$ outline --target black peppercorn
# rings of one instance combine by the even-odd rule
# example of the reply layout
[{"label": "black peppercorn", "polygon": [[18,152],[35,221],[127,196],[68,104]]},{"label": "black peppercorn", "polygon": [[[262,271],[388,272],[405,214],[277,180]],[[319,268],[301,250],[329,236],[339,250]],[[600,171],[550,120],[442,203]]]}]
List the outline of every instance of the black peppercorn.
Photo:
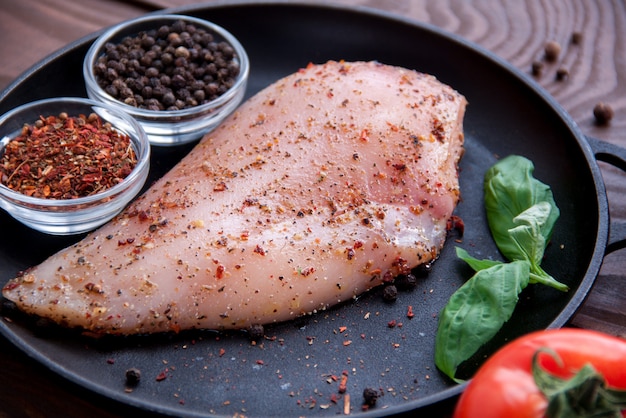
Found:
[{"label": "black peppercorn", "polygon": [[134,386],[138,384],[141,378],[141,373],[139,369],[135,368],[131,368],[125,371],[126,384],[129,386]]},{"label": "black peppercorn", "polygon": [[397,287],[394,285],[388,285],[383,288],[383,300],[387,302],[392,302],[396,301],[398,293]]},{"label": "black peppercorn", "polygon": [[164,94],[161,100],[164,106],[168,107],[174,105],[175,101],[176,103],[176,98],[172,92],[168,92]]},{"label": "black peppercorn", "polygon": [[543,70],[543,63],[538,61],[534,61],[532,64],[531,68],[531,72],[533,76],[540,76]]},{"label": "black peppercorn", "polygon": [[259,324],[254,324],[249,327],[248,331],[249,337],[252,341],[256,341],[264,337],[264,329],[263,325]]},{"label": "black peppercorn", "polygon": [[368,407],[372,407],[376,404],[379,394],[379,393],[376,389],[370,388],[369,387],[364,389],[363,394],[363,398],[364,404],[368,406]]},{"label": "black peppercorn", "polygon": [[418,266],[412,270],[412,274],[417,278],[418,277],[422,278],[427,277],[430,273],[432,269],[432,264],[430,263],[425,263]]},{"label": "black peppercorn", "polygon": [[556,75],[556,79],[559,81],[565,80],[569,75],[569,71],[565,67],[561,67],[557,70]]},{"label": "black peppercorn", "polygon": [[417,279],[415,275],[411,273],[406,274],[402,274],[397,276],[394,281],[395,285],[399,290],[404,291],[414,289],[417,285]]},{"label": "black peppercorn", "polygon": [[[213,39],[213,35],[202,29],[180,20],[168,25],[123,38],[118,44],[110,42],[104,46],[105,53],[98,58],[93,68],[98,84],[113,98],[137,107],[153,110],[172,110],[189,108],[214,100],[233,86],[240,71],[235,50],[229,43],[221,41],[217,42]],[[207,90],[205,83],[218,83]],[[119,85],[120,81],[124,81],[124,85]]]},{"label": "black peppercorn", "polygon": [[609,105],[602,102],[596,104],[593,110],[593,113],[597,124],[601,125],[605,125],[610,122],[614,115],[613,108]]},{"label": "black peppercorn", "polygon": [[545,44],[544,51],[545,55],[545,59],[550,62],[553,62],[557,60],[561,52],[561,47],[559,43],[555,41],[550,41]]}]

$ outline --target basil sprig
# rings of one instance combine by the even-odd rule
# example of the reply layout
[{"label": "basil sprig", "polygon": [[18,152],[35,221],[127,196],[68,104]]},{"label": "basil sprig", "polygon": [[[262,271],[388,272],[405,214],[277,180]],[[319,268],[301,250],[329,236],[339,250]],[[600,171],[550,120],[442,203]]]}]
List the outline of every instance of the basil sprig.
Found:
[{"label": "basil sprig", "polygon": [[533,163],[524,157],[513,155],[503,159],[489,169],[485,175],[484,187],[485,195],[484,200],[488,223],[493,237],[499,249],[509,261],[526,260],[531,263],[531,274],[530,283],[542,283],[563,291],[569,290],[567,286],[555,280],[540,267],[546,247],[551,237],[554,226],[560,214],[553,197],[550,187],[533,177],[534,167]]},{"label": "basil sprig", "polygon": [[492,235],[499,249],[509,262],[476,259],[460,248],[456,249],[457,256],[466,262],[476,273],[453,294],[440,314],[435,344],[435,363],[440,370],[454,380],[458,366],[473,355],[483,345],[496,335],[504,323],[510,319],[519,299],[519,294],[529,283],[540,283],[564,291],[568,290],[567,286],[559,282],[543,270],[540,265],[555,224],[560,214],[550,187],[533,178],[534,164],[524,157],[513,155],[501,160],[487,171],[484,182],[486,215]]}]

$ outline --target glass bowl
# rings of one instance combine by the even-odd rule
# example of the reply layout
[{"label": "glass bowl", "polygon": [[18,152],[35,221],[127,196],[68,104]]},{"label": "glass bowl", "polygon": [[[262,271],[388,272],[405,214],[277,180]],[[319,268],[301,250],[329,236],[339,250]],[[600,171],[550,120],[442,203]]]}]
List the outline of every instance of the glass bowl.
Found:
[{"label": "glass bowl", "polygon": [[[144,128],[152,145],[170,146],[193,142],[215,128],[230,114],[236,109],[243,99],[247,85],[249,73],[249,61],[245,50],[236,38],[223,28],[208,21],[188,16],[172,14],[154,14],[127,21],[113,27],[102,34],[91,46],[84,59],[83,70],[87,93],[90,98],[111,105],[133,116]],[[166,43],[169,39],[158,34],[158,30],[165,25],[170,27],[179,21],[192,25],[198,30],[203,30],[212,36],[214,42],[230,46],[234,56],[227,61],[240,68],[238,75],[222,87],[220,95],[215,98],[214,89],[210,96],[187,108],[159,109],[147,105],[147,101],[156,97],[155,79],[161,79],[166,67],[173,67],[171,60],[178,58],[178,46],[175,53],[169,52],[170,57],[165,58]],[[177,43],[186,48],[180,54],[187,60],[188,66],[204,66],[213,61],[213,56],[203,51],[197,38],[185,36]],[[122,44],[124,39],[141,37],[153,38],[147,43],[140,43],[140,51],[131,56],[125,50],[115,55],[110,55],[111,47]],[[132,74],[130,82],[127,77],[122,85],[118,85],[112,94],[98,83],[99,79],[105,80],[109,75],[109,64],[121,80],[125,77],[119,74]],[[97,61],[106,54],[106,59],[116,61],[113,66],[107,62],[104,76],[98,77],[94,66],[103,64]],[[195,79],[207,85],[211,83],[210,77],[205,79],[205,75],[194,73],[197,69],[193,68]],[[114,94],[124,89],[127,96],[114,97]],[[195,92],[201,90],[186,84],[184,87]],[[203,53],[189,56],[192,49]],[[150,86],[150,93],[145,93],[145,86]],[[173,81],[174,76],[170,76],[166,84]],[[137,50],[137,44],[127,50]],[[186,83],[191,83],[191,77],[186,77]],[[219,67],[223,68],[224,60],[222,60]],[[153,73],[147,72],[151,65]],[[145,103],[137,105],[138,99]],[[128,64],[134,59],[131,69]],[[130,100],[132,104],[127,104],[125,100]],[[159,91],[159,100],[163,97]],[[149,58],[146,51],[151,51]],[[123,67],[118,66],[123,61]],[[158,60],[159,64],[153,64]],[[122,97],[134,97],[128,99]]]},{"label": "glass bowl", "polygon": [[[0,179],[0,207],[20,222],[38,231],[55,235],[68,235],[86,232],[95,228],[108,221],[121,211],[141,190],[148,176],[150,163],[150,143],[142,127],[130,116],[109,105],[82,98],[65,97],[41,100],[20,106],[0,116],[0,164],[3,164],[3,159],[8,144],[20,135],[25,124],[33,126],[39,118],[52,116],[57,117],[63,113],[70,117],[98,115],[103,124],[109,122],[114,130],[129,137],[136,159],[136,164],[130,173],[120,182],[100,192],[96,190],[91,195],[73,198],[34,197],[7,187],[10,175]],[[48,165],[51,170],[59,167],[59,157],[51,157]],[[71,151],[78,153],[77,148]],[[12,172],[18,172],[16,167]]]}]

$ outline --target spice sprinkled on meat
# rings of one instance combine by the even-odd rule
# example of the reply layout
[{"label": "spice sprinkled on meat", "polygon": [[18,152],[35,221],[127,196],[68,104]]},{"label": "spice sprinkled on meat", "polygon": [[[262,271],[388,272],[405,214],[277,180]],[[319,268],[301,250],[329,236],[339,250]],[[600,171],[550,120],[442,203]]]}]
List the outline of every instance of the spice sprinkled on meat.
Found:
[{"label": "spice sprinkled on meat", "polygon": [[20,309],[68,326],[84,328],[94,333],[129,334],[177,331],[188,329],[248,329],[313,313],[350,299],[395,276],[410,274],[412,268],[436,260],[445,240],[448,222],[459,198],[457,165],[463,151],[463,120],[466,98],[429,75],[373,62],[330,62],[320,65],[310,65],[274,83],[247,101],[217,129],[205,137],[185,158],[114,220],[5,285],[2,293]]}]

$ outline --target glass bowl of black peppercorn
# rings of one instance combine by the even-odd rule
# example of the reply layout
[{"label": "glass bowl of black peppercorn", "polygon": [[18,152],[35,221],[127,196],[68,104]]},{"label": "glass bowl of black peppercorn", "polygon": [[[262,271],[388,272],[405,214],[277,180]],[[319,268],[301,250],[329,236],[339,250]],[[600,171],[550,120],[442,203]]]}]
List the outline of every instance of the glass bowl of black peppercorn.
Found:
[{"label": "glass bowl of black peppercorn", "polygon": [[84,60],[83,71],[88,97],[113,105],[134,117],[143,126],[152,145],[171,146],[195,141],[218,126],[242,102],[246,89],[249,71],[249,60],[243,47],[235,37],[223,28],[208,21],[189,16],[166,14],[153,14],[124,22],[103,33],[91,46]]},{"label": "glass bowl of black peppercorn", "polygon": [[35,230],[53,235],[69,235],[87,232],[107,222],[124,209],[141,191],[149,175],[151,146],[143,129],[132,117],[106,104],[79,97],[62,97],[39,100],[22,105],[0,116],[0,207],[21,223]]}]

